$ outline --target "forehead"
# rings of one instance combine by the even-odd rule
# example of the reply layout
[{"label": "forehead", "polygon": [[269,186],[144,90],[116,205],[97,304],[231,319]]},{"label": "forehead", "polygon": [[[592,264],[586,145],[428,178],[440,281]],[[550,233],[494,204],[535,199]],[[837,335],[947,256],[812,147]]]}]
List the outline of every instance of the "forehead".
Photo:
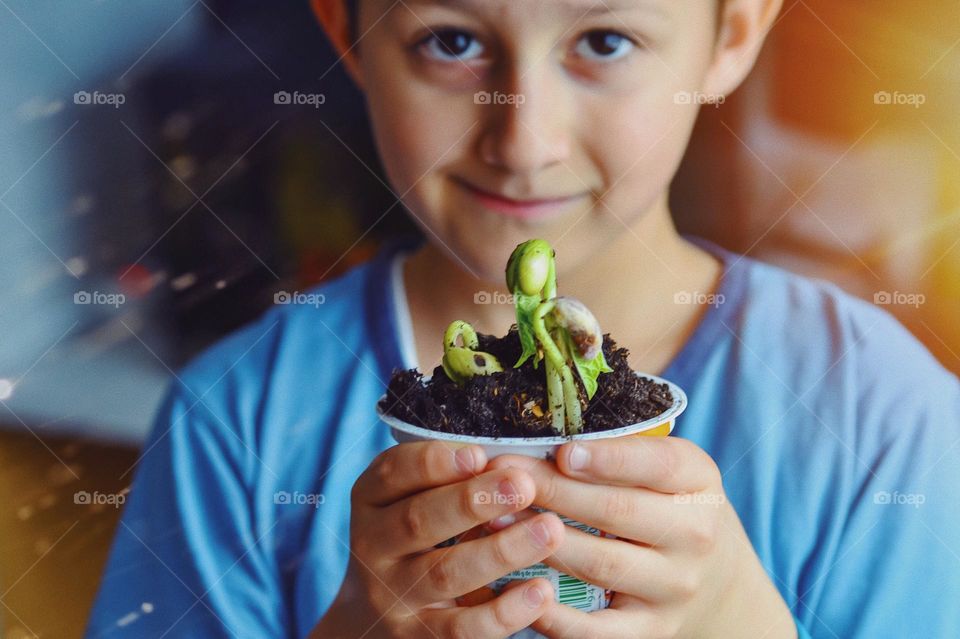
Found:
[{"label": "forehead", "polygon": [[654,14],[669,15],[671,8],[687,3],[707,2],[709,0],[684,0],[680,2],[664,0],[406,0],[406,4],[412,7],[435,6],[474,12],[493,11],[502,11],[509,8],[521,10],[545,10],[566,16],[581,17],[614,12],[641,11]]}]

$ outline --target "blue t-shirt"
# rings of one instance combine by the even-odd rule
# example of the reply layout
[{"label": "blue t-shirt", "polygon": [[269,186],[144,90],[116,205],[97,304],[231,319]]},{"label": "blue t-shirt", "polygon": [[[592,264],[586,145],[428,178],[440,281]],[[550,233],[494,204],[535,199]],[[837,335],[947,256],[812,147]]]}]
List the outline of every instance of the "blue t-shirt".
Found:
[{"label": "blue t-shirt", "polygon": [[[725,269],[711,306],[688,341],[661,375],[684,387],[691,402],[673,431],[709,452],[722,471],[725,489],[759,557],[796,618],[801,638],[877,639],[878,637],[960,638],[960,384],[890,315],[823,282],[807,279],[697,241],[724,262]],[[261,318],[224,339],[187,365],[171,384],[138,467],[87,631],[87,637],[306,637],[338,592],[348,561],[350,486],[376,455],[393,444],[387,427],[378,421],[374,408],[393,369],[415,367],[410,321],[399,264],[417,241],[388,244],[374,259],[265,313]]]}]

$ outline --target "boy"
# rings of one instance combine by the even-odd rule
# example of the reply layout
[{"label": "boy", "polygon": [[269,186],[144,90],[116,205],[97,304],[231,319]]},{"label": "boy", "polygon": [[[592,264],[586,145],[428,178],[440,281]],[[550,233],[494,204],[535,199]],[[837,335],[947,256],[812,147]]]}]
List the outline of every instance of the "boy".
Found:
[{"label": "boy", "polygon": [[[774,0],[446,0],[313,0],[317,15],[367,101],[372,128],[391,186],[423,229],[427,242],[388,246],[375,260],[317,289],[327,302],[319,307],[280,306],[193,361],[173,383],[142,458],[92,618],[89,636],[505,637],[528,626],[550,637],[960,637],[960,559],[960,516],[957,511],[960,386],[890,316],[823,283],[809,281],[675,233],[666,194],[691,132],[700,101],[676,97],[728,95],[745,78],[781,5]],[[394,446],[373,409],[393,368],[438,365],[442,331],[452,318],[466,318],[481,332],[501,334],[514,319],[511,305],[475,304],[478,291],[504,293],[503,266],[513,246],[533,236],[556,247],[562,291],[583,300],[620,344],[630,349],[633,368],[663,375],[687,390],[691,405],[671,437],[564,446],[555,465],[507,455],[489,463],[479,448],[417,443]],[[491,602],[467,606],[459,597],[498,577],[540,560],[616,592],[610,609],[587,614],[559,604],[544,579],[516,582]],[[612,532],[618,539],[598,539],[563,526],[555,515],[522,508],[533,503]],[[494,534],[440,550],[434,544],[484,523]],[[483,504],[469,498],[481,489],[515,497]]]}]

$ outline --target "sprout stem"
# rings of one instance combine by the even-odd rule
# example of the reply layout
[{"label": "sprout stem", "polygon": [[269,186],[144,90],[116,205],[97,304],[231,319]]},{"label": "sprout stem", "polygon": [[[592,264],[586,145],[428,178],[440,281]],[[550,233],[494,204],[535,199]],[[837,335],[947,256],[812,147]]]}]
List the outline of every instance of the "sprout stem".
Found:
[{"label": "sprout stem", "polygon": [[582,431],[582,419],[578,388],[575,383],[571,369],[561,348],[546,327],[546,317],[556,305],[556,299],[548,299],[539,305],[533,315],[533,326],[534,332],[543,349],[547,364],[547,380],[548,400],[553,416],[553,427],[558,432],[564,432],[569,435]]},{"label": "sprout stem", "polygon": [[531,357],[535,370],[541,359],[545,359],[546,385],[553,427],[557,433],[575,434],[582,431],[582,406],[578,387],[574,377],[574,367],[583,385],[588,403],[597,389],[597,375],[611,370],[604,360],[602,351],[603,337],[598,323],[587,307],[574,298],[557,298],[556,252],[544,239],[531,239],[518,245],[511,254],[505,270],[506,282],[514,298],[521,353],[513,368],[518,368]]}]

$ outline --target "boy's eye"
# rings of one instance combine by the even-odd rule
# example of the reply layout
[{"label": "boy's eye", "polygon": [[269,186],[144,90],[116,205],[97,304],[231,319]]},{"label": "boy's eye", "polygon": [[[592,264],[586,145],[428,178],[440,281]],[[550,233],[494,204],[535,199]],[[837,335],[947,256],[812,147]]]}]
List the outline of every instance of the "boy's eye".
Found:
[{"label": "boy's eye", "polygon": [[576,45],[577,54],[587,59],[601,60],[605,61],[619,59],[631,51],[635,45],[632,40],[622,34],[613,31],[599,30],[594,30],[583,35]]},{"label": "boy's eye", "polygon": [[428,56],[441,61],[467,61],[479,57],[483,52],[483,47],[475,37],[467,32],[451,29],[435,31],[420,44]]}]

